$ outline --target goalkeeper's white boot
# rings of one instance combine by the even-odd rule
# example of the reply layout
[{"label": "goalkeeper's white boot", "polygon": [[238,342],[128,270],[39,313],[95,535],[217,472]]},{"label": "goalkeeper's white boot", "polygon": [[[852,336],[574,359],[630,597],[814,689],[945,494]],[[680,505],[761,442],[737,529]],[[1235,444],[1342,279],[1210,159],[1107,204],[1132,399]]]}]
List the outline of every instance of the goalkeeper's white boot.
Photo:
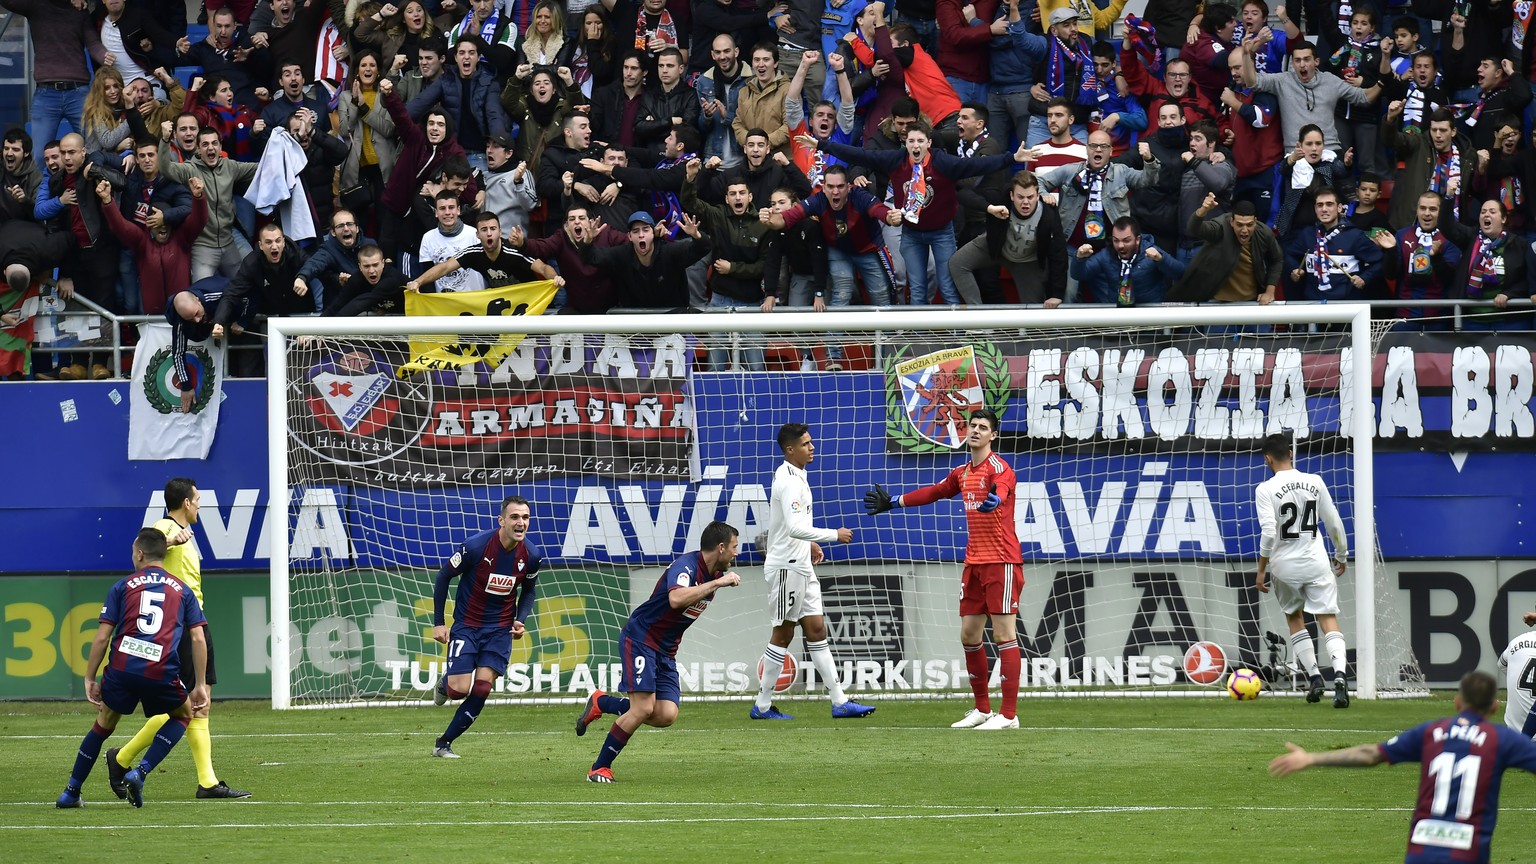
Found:
[{"label": "goalkeeper's white boot", "polygon": [[974,728],[978,731],[982,731],[1012,729],[1018,729],[1020,725],[1017,717],[1012,718],[1008,718],[999,713],[993,713],[991,717],[981,724]]},{"label": "goalkeeper's white boot", "polygon": [[963,729],[977,728],[994,716],[991,712],[984,712],[977,709],[973,708],[960,720],[952,724],[950,728]]}]

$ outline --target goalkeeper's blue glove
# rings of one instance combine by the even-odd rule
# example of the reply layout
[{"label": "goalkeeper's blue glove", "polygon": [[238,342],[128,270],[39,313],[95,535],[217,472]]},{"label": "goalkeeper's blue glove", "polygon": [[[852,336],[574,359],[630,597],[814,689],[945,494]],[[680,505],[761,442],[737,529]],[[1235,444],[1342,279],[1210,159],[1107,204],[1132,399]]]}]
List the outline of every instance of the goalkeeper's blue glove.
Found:
[{"label": "goalkeeper's blue glove", "polygon": [[1001,499],[996,490],[995,484],[990,488],[987,496],[977,509],[979,512],[986,513],[990,512],[998,508],[1001,503]]}]

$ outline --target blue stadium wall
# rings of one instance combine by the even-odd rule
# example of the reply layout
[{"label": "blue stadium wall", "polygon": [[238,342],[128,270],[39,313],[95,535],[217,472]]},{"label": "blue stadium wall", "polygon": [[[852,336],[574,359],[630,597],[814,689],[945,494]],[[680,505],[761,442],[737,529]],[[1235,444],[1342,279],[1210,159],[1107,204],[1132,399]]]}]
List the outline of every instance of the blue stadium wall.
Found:
[{"label": "blue stadium wall", "polygon": [[[594,475],[496,486],[413,488],[339,485],[322,489],[343,523],[344,549],[305,550],[311,554],[354,555],[357,564],[436,567],[465,529],[432,524],[430,515],[451,506],[488,525],[494,501],[513,490],[536,502],[535,540],[551,558],[629,568],[652,567],[682,553],[709,518],[725,518],[743,526],[746,540],[764,517],[763,499],[778,457],[771,433],[815,387],[840,410],[817,426],[818,522],[855,525],[860,539],[838,558],[953,561],[965,542],[960,508],[937,506],[869,519],[858,497],[871,481],[899,490],[937,481],[959,459],[952,453],[918,456],[890,452],[880,430],[889,406],[877,373],[827,375],[695,376],[692,397],[700,415],[732,419],[698,439],[699,479],[617,480]],[[207,461],[129,462],[127,381],[6,384],[0,395],[13,436],[0,505],[0,535],[8,541],[0,565],[0,653],[7,665],[42,661],[25,646],[45,637],[68,656],[65,633],[84,623],[32,608],[27,581],[126,572],[132,534],[161,514],[159,494],[168,476],[196,477],[204,498],[199,541],[206,572],[226,571],[232,581],[258,576],[268,567],[265,381],[226,381],[216,441]],[[1536,603],[1536,576],[1530,524],[1536,502],[1536,451],[1484,442],[1463,452],[1383,450],[1375,455],[1378,537],[1413,645],[1436,682],[1446,682],[1497,657],[1521,612]],[[1160,450],[1074,460],[1013,440],[1019,477],[1042,492],[1024,535],[1026,556],[1034,568],[1079,555],[1099,563],[1210,560],[1240,571],[1254,558],[1252,484],[1265,475],[1252,451],[1217,453]],[[1113,529],[1087,549],[1060,501],[1067,488],[1102,507],[1108,477],[1126,484]],[[1173,514],[1209,513],[1219,527],[1211,543],[1166,538]],[[1154,514],[1144,532],[1127,532],[1132,497],[1156,480]],[[1447,428],[1446,397],[1427,393],[1419,398],[1430,430]],[[1181,485],[1203,499],[1176,512],[1172,490]],[[19,689],[7,670],[0,698],[44,692]],[[654,527],[638,535],[628,517],[641,509]],[[89,599],[72,594],[58,609],[74,608]],[[261,695],[258,676],[251,687],[227,695]],[[1341,494],[1341,510],[1349,517],[1353,502]]]}]

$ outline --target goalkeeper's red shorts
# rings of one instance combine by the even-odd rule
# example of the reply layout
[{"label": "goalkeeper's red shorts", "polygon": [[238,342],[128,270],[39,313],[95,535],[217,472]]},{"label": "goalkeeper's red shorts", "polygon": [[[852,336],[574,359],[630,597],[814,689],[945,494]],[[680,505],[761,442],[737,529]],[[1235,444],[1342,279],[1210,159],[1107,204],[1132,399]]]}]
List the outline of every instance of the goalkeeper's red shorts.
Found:
[{"label": "goalkeeper's red shorts", "polygon": [[992,615],[1017,614],[1019,601],[1025,581],[1021,564],[1003,563],[967,564],[964,568],[959,612],[961,616],[987,614]]}]

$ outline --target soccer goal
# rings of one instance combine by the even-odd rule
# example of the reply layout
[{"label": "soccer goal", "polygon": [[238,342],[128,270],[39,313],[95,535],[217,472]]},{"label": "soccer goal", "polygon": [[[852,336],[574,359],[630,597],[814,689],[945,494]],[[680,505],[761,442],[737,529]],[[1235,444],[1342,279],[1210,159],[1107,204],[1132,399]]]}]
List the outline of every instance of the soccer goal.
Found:
[{"label": "soccer goal", "polygon": [[[1292,674],[1267,634],[1287,632],[1276,603],[1252,588],[1258,541],[1253,488],[1268,475],[1256,445],[1266,433],[1292,431],[1300,469],[1323,475],[1351,533],[1351,567],[1340,581],[1341,621],[1350,645],[1352,680],[1363,697],[1423,692],[1423,680],[1376,550],[1372,497],[1373,405],[1368,375],[1377,335],[1365,306],[1026,310],[925,310],[664,316],[291,319],[270,320],[270,465],[272,538],[272,695],[274,707],[403,704],[428,700],[445,655],[430,638],[435,573],[464,538],[493,526],[501,498],[516,493],[532,501],[532,541],[543,555],[536,610],[492,699],[567,700],[619,685],[619,635],[626,618],[671,561],[696,548],[705,525],[719,518],[739,529],[741,587],[721,591],[686,636],[677,663],[687,698],[736,698],[754,691],[769,620],[760,546],[781,423],[808,423],[818,454],[808,470],[818,526],[852,528],[852,544],[828,546],[819,571],[834,654],[848,690],[871,699],[968,693],[957,614],[966,521],[958,499],[868,517],[861,498],[875,482],[896,493],[935,483],[968,458],[963,428],[968,411],[985,405],[1003,418],[997,451],[1018,473],[1016,519],[1027,579],[1019,619],[1025,695],[1183,695],[1220,693],[1223,673],[1240,666],[1264,671],[1277,693],[1292,688]],[[790,692],[821,693],[810,663],[801,662]]]}]

